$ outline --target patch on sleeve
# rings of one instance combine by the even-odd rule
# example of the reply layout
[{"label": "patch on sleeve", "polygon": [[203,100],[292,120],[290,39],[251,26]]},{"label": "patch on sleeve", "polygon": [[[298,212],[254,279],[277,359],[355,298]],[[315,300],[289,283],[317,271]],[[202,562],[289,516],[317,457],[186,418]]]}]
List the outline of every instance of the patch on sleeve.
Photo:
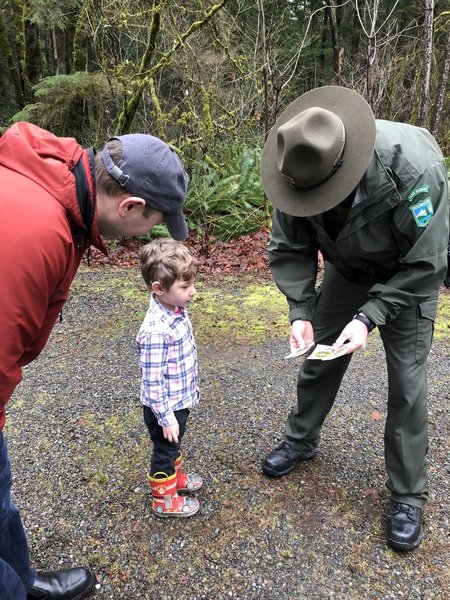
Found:
[{"label": "patch on sleeve", "polygon": [[431,197],[429,197],[416,204],[410,207],[410,211],[411,211],[418,227],[425,228],[429,223],[434,214],[434,210],[433,205],[431,201]]},{"label": "patch on sleeve", "polygon": [[408,194],[407,198],[406,198],[408,202],[410,202],[417,196],[421,194],[425,194],[429,193],[429,185],[422,185],[422,186],[415,188]]}]

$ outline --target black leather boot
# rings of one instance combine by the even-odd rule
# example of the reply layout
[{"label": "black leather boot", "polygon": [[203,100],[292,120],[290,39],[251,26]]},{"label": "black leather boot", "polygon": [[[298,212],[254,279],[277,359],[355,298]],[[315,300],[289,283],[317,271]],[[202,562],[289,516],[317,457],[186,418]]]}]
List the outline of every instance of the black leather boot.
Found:
[{"label": "black leather boot", "polygon": [[419,546],[422,539],[423,533],[422,521],[423,517],[423,512],[421,508],[404,503],[392,502],[391,507],[390,514],[387,521],[387,541],[389,546],[396,550],[411,550]]},{"label": "black leather boot", "polygon": [[309,452],[301,452],[296,449],[287,442],[282,442],[279,446],[272,451],[266,458],[263,464],[263,471],[268,475],[272,477],[277,477],[285,475],[292,471],[296,463],[300,461],[308,460],[314,457],[316,453],[316,449]]},{"label": "black leather boot", "polygon": [[45,572],[38,572],[34,583],[32,587],[27,590],[27,600],[81,600],[88,597],[96,584],[96,577],[92,572],[85,568],[78,567],[64,570]]}]

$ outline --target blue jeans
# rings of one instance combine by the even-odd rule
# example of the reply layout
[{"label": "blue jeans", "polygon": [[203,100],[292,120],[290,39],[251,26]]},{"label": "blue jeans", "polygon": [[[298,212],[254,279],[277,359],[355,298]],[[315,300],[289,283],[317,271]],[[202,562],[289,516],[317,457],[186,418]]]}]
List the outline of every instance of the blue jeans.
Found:
[{"label": "blue jeans", "polygon": [[11,486],[12,480],[10,463],[5,440],[2,432],[0,432],[0,599],[5,600],[26,600],[26,588],[34,582],[35,572],[30,563],[27,539],[19,513],[11,498]]}]

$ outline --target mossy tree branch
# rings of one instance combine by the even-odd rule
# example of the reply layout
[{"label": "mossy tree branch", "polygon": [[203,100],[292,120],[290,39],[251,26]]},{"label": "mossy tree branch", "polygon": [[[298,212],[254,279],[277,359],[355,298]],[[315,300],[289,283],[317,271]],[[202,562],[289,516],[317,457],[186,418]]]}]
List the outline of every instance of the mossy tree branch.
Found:
[{"label": "mossy tree branch", "polygon": [[139,74],[140,79],[135,88],[129,101],[127,102],[119,116],[115,133],[117,135],[122,135],[130,132],[132,124],[142,98],[142,93],[145,88],[159,71],[171,64],[171,58],[190,36],[205,26],[211,19],[229,0],[222,0],[211,8],[205,15],[203,19],[195,21],[191,24],[187,31],[175,39],[170,49],[163,53],[159,61],[148,69],[155,48],[150,48],[153,40],[156,44],[156,39],[160,26],[160,0],[155,0],[149,44],[141,63],[142,70]]},{"label": "mossy tree branch", "polygon": [[86,68],[85,31],[87,16],[90,6],[92,0],[84,0],[82,5],[79,11],[79,15],[76,23],[72,49],[71,69],[71,73],[84,70]]}]

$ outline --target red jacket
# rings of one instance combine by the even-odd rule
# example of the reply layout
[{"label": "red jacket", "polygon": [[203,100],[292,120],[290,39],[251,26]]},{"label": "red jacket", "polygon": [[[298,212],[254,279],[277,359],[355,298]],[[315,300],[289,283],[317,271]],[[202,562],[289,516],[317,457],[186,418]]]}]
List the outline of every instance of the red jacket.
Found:
[{"label": "red jacket", "polygon": [[[5,423],[5,406],[22,377],[22,367],[37,357],[45,345],[65,301],[83,254],[91,244],[106,252],[97,230],[95,207],[95,184],[88,151],[83,149],[73,138],[60,138],[32,124],[16,123],[0,137],[0,237],[1,241],[0,264],[0,431]],[[80,207],[80,178],[84,186],[83,215]],[[86,213],[91,215],[92,224],[86,226]]]}]

